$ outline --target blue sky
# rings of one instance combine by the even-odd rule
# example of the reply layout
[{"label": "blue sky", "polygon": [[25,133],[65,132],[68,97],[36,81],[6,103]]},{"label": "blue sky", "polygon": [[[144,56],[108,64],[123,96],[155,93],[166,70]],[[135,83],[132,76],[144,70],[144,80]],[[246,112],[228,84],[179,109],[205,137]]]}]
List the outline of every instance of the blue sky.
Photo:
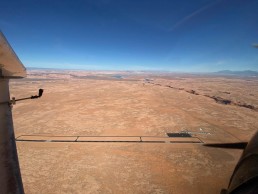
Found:
[{"label": "blue sky", "polygon": [[252,0],[154,0],[99,0],[72,1],[68,0],[24,0],[15,1],[9,0],[1,2],[0,23],[0,28],[9,41],[19,57],[26,67],[64,68],[73,69],[104,70],[160,70],[181,72],[207,72],[227,69],[232,70],[258,70],[258,49],[253,48],[251,44],[258,43],[258,0]]}]

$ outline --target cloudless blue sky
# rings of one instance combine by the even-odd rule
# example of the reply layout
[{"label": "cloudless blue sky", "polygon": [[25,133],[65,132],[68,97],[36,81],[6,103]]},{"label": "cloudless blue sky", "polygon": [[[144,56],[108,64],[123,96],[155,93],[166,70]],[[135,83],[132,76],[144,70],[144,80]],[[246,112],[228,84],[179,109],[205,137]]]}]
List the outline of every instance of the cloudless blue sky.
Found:
[{"label": "cloudless blue sky", "polygon": [[7,38],[15,51],[26,67],[36,67],[99,70],[160,70],[194,72],[202,72],[222,70],[226,69],[233,70],[258,70],[258,50],[251,45],[258,42],[258,0],[252,0],[130,0],[86,0],[82,1],[70,0],[16,0],[1,1],[0,28]]}]

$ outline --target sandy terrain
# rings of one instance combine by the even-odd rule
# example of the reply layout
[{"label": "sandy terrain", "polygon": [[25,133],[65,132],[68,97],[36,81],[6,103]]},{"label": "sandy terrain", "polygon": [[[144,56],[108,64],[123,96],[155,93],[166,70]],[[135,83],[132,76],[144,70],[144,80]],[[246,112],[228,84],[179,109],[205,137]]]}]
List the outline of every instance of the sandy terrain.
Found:
[{"label": "sandy terrain", "polygon": [[[227,186],[230,175],[241,153],[239,150],[207,148],[200,143],[189,143],[181,141],[147,142],[152,137],[167,138],[167,133],[187,131],[194,137],[206,143],[248,141],[257,128],[258,104],[258,79],[253,79],[181,75],[159,76],[148,73],[116,72],[38,71],[40,70],[29,71],[27,79],[11,81],[11,94],[17,98],[27,97],[36,94],[39,88],[45,88],[43,97],[39,99],[17,102],[13,109],[15,131],[17,139],[22,138],[34,140],[43,136],[48,136],[47,142],[39,142],[17,141],[20,163],[26,193],[190,193],[219,193],[220,189]],[[120,136],[127,140],[129,135],[137,138],[131,142],[80,142],[75,140],[92,138],[87,136]],[[51,142],[51,136],[62,136],[66,140],[73,142]],[[137,142],[140,137],[146,142]]]}]

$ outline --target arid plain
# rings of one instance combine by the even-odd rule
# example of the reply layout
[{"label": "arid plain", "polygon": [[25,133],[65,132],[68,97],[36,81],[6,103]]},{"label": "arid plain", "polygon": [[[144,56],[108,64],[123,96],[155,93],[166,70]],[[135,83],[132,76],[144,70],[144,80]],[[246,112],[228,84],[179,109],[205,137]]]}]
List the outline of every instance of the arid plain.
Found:
[{"label": "arid plain", "polygon": [[[22,177],[26,193],[219,193],[222,188],[226,188],[232,172],[241,154],[241,150],[204,147],[202,143],[216,143],[248,141],[257,129],[258,123],[258,78],[228,77],[209,75],[171,74],[144,72],[96,72],[45,70],[29,70],[27,79],[11,80],[11,96],[22,98],[37,94],[39,88],[44,88],[44,94],[40,99],[36,99],[18,102],[13,108],[13,117]],[[169,138],[166,133],[183,133],[191,134],[192,138]]]}]

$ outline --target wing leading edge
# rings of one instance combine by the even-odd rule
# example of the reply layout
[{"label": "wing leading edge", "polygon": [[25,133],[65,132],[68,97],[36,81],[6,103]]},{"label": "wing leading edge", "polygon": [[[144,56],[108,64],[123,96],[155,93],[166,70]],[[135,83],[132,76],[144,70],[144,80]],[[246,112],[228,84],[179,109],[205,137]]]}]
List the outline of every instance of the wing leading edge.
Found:
[{"label": "wing leading edge", "polygon": [[26,69],[20,60],[15,53],[5,37],[1,31],[0,32],[0,77],[5,78],[21,78],[26,77]]}]

